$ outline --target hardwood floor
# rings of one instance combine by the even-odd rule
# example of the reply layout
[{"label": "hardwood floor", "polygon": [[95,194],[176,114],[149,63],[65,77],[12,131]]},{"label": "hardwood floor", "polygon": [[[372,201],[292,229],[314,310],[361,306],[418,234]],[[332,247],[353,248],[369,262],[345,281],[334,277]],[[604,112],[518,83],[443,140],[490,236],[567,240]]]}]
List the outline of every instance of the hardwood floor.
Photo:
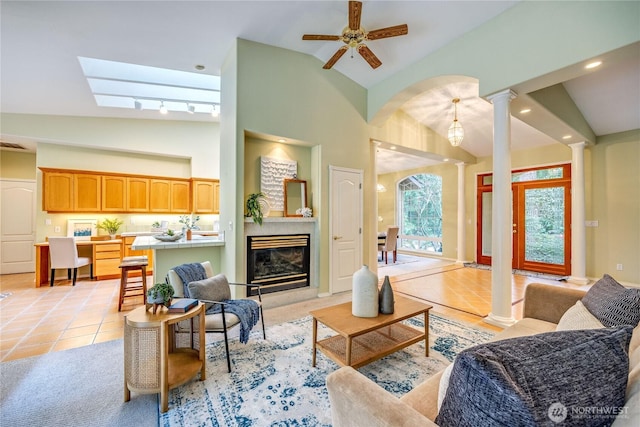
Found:
[{"label": "hardwood floor", "polygon": [[[122,338],[124,325],[124,317],[129,311],[142,303],[142,298],[126,300],[121,313],[116,309],[119,290],[119,279],[101,281],[79,280],[74,288],[69,280],[57,281],[54,287],[34,287],[34,273],[0,275],[0,294],[5,297],[0,300],[0,361],[6,361]],[[378,275],[381,280],[388,275],[396,292],[427,301],[434,306],[433,311],[458,320],[493,330],[500,330],[484,322],[483,317],[491,310],[491,271],[467,268],[444,261],[427,258],[420,258],[409,262],[379,267]],[[310,310],[351,300],[350,292],[265,310],[265,323],[271,325],[306,316]],[[531,277],[514,275],[512,282],[513,300],[513,316],[517,319],[521,318],[522,308],[522,298],[526,285],[533,282],[551,283],[560,286],[572,286],[562,282],[545,280]]]}]

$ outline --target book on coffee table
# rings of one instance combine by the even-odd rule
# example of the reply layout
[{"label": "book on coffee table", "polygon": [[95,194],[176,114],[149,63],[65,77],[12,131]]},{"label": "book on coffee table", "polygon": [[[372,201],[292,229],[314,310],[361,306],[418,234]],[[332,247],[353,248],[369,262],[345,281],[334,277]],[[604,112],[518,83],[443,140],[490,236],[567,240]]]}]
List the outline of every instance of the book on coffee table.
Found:
[{"label": "book on coffee table", "polygon": [[183,313],[187,312],[198,304],[198,299],[183,298],[175,300],[175,302],[168,307],[168,312],[173,313]]}]

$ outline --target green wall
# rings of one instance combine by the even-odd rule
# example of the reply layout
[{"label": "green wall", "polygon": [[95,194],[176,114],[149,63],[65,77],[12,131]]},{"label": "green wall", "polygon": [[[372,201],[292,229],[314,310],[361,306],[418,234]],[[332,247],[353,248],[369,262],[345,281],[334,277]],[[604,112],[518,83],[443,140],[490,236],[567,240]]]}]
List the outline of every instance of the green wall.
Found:
[{"label": "green wall", "polygon": [[[236,104],[227,114],[232,114],[235,130],[221,131],[221,174],[234,174],[237,178],[235,193],[242,194],[245,187],[244,157],[245,144],[244,135],[246,131],[292,139],[313,147],[311,152],[314,210],[314,216],[318,218],[318,228],[320,239],[319,264],[319,290],[326,293],[329,289],[328,185],[329,181],[328,167],[332,165],[364,170],[365,180],[369,182],[368,188],[372,190],[375,177],[371,176],[369,134],[366,122],[366,90],[333,70],[323,70],[321,61],[311,56],[240,39],[227,67],[223,71],[223,98],[226,91],[237,92]],[[235,244],[234,259],[222,259],[226,269],[234,270],[237,277],[243,278],[245,274],[241,249],[243,245],[243,200],[238,200],[233,220],[236,226],[231,230]],[[375,233],[375,215],[365,215],[364,228],[371,231],[364,236],[364,261],[377,255],[369,246],[369,236]],[[375,194],[371,190],[364,194],[365,211],[373,212]],[[229,238],[225,257],[229,254],[232,239]],[[226,151],[227,144],[236,149],[231,152]],[[227,117],[223,106],[223,119]]]}]

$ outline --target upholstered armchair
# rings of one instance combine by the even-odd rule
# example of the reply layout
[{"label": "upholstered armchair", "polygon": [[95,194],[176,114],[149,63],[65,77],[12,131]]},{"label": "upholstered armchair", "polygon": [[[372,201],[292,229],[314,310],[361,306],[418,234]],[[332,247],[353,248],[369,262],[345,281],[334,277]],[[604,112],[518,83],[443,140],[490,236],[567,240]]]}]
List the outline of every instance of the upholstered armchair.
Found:
[{"label": "upholstered armchair", "polygon": [[[226,277],[222,274],[215,275],[209,260],[202,263],[207,279],[199,280],[188,283],[189,297],[197,299],[208,305],[205,317],[205,332],[224,334],[228,371],[231,372],[231,364],[227,331],[241,325],[241,319],[235,314],[230,312],[231,294],[230,286],[249,287],[257,288],[258,294],[258,301],[252,300],[258,304],[264,340],[266,335],[260,286],[251,284],[229,283]],[[175,292],[174,297],[181,298],[185,296],[184,282],[173,268],[167,275],[167,282],[173,287]],[[220,307],[219,311],[214,313],[208,308],[214,305]]]}]

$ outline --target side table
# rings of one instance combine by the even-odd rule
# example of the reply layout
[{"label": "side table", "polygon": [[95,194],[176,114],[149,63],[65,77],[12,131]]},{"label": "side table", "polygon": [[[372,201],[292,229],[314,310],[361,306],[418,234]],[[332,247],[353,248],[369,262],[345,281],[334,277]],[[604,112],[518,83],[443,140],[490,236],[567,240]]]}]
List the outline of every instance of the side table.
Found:
[{"label": "side table", "polygon": [[133,310],[125,316],[124,337],[124,401],[129,402],[131,391],[144,394],[151,393],[161,393],[161,412],[168,411],[168,390],[188,382],[200,371],[200,380],[206,380],[205,359],[205,305],[201,303],[185,313],[169,313],[164,307],[154,315],[143,306]]}]

